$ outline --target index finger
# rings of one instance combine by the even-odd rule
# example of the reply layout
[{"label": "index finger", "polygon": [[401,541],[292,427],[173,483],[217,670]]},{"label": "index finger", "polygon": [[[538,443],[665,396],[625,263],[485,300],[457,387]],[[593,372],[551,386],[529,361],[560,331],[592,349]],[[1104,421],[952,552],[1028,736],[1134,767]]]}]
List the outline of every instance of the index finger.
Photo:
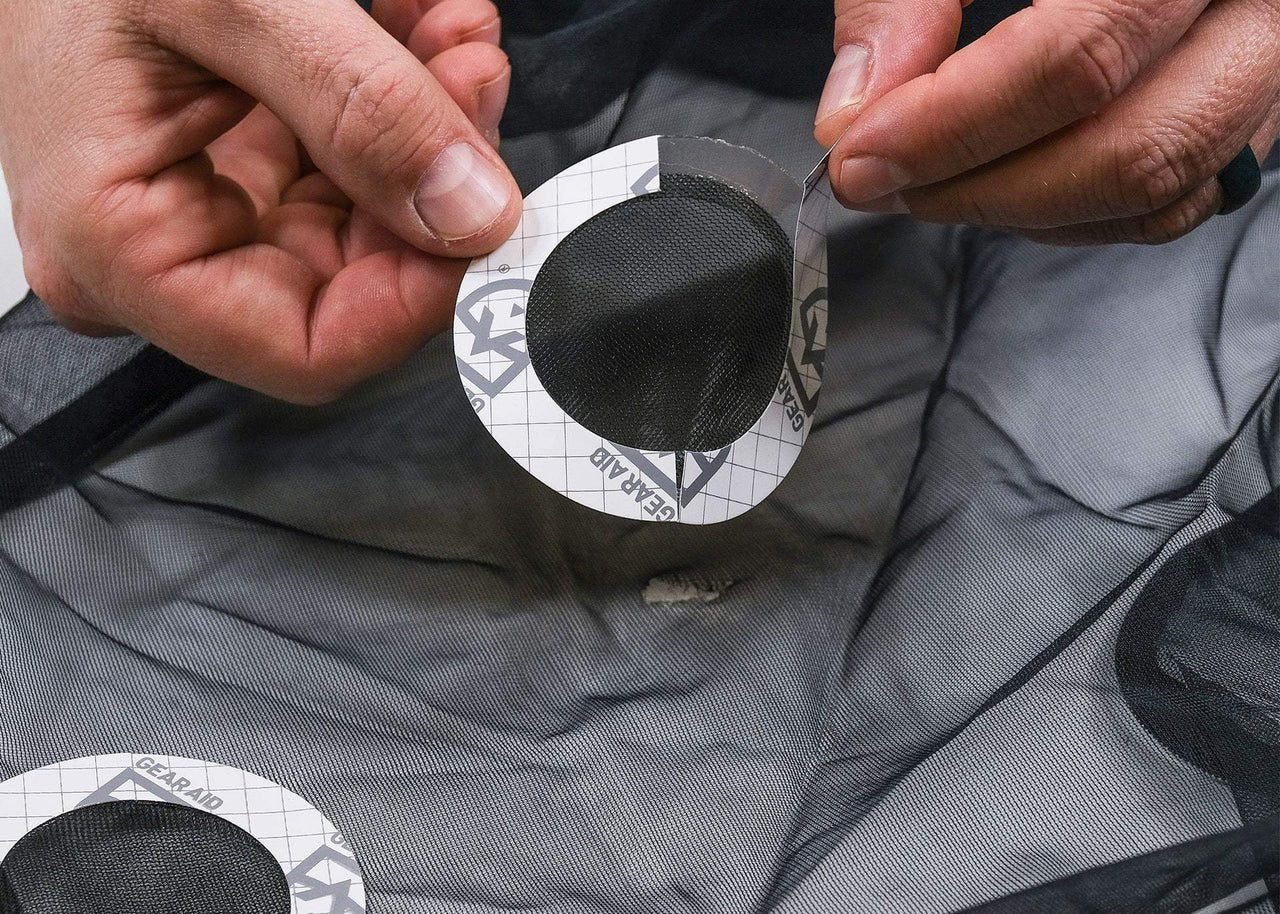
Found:
[{"label": "index finger", "polygon": [[911,187],[947,179],[1031,143],[1100,109],[1122,92],[1149,63],[1178,41],[1210,0],[1053,0],[1016,12],[981,38],[952,55],[933,72],[916,78],[869,105],[832,152],[831,165],[836,195],[850,205],[878,199]]},{"label": "index finger", "polygon": [[413,29],[427,12],[442,0],[373,0],[370,4],[370,12],[375,21],[380,25],[399,42],[405,43]]}]

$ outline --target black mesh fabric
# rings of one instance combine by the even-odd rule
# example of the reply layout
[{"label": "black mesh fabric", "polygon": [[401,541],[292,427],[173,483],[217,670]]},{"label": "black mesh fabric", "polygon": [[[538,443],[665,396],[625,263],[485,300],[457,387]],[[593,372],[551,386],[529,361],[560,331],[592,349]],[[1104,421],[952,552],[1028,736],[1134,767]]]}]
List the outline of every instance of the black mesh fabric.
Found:
[{"label": "black mesh fabric", "polygon": [[163,802],[122,800],[88,806],[59,815],[24,835],[0,863],[0,914],[289,914],[291,903],[287,881],[275,858],[252,835],[225,819],[197,809]]},{"label": "black mesh fabric", "polygon": [[754,426],[772,396],[785,357],[790,321],[792,245],[776,221],[744,192],[711,178],[664,174],[660,192],[635,197],[599,213],[564,238],[542,266],[530,294],[527,321],[528,352],[538,376],[555,402],[586,428],[622,446],[659,451],[708,451],[729,445]]},{"label": "black mesh fabric", "polygon": [[[1273,559],[1263,502],[1280,484],[1280,176],[1272,171],[1252,204],[1162,248],[1052,249],[1006,234],[839,213],[831,232],[831,310],[822,402],[796,467],[772,496],[734,521],[709,527],[645,524],[593,512],[538,483],[476,421],[447,338],[332,405],[302,409],[217,382],[199,384],[156,413],[144,408],[156,363],[54,327],[37,300],[0,322],[0,413],[27,484],[0,508],[0,781],[57,760],[155,746],[259,773],[305,797],[335,823],[363,866],[372,914],[844,914],[1008,914],[1276,914],[1274,822],[1259,801],[1280,785],[1280,758],[1256,751],[1247,780],[1215,730],[1266,736],[1277,686]],[[500,0],[513,38],[513,112],[501,152],[528,189],[606,146],[653,134],[710,136],[754,148],[797,177],[821,155],[810,137],[814,108],[829,61],[831,0],[680,4],[670,19],[650,0]],[[617,72],[658,49],[654,31],[713,6],[718,25],[680,36],[698,52],[634,80]],[[105,451],[92,433],[103,383],[138,401]],[[1149,693],[1117,657],[1117,643],[1144,645]]]},{"label": "black mesh fabric", "polygon": [[1272,818],[1097,868],[973,908],[962,914],[1144,914],[1151,911],[1167,914],[1226,914],[1243,910],[1244,904],[1219,903],[1245,887],[1280,870],[1280,819]]},{"label": "black mesh fabric", "polygon": [[[1230,784],[1246,818],[1280,817],[1280,789],[1274,768],[1280,756],[1280,672],[1276,665],[1280,658],[1280,489],[1227,524],[1181,549],[1156,574],[1128,613],[1117,644],[1117,673],[1127,701],[1147,729],[1173,752]],[[1279,825],[1272,841],[1280,841]]]}]

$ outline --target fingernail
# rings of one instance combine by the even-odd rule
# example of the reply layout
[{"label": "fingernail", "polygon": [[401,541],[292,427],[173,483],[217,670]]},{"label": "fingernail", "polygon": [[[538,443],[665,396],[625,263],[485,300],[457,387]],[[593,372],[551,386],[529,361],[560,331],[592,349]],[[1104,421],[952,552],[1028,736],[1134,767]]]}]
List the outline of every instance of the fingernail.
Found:
[{"label": "fingernail", "polygon": [[910,211],[906,200],[903,194],[899,192],[873,199],[859,202],[853,205],[854,209],[861,212],[877,214],[904,214]]},{"label": "fingernail", "polygon": [[501,29],[501,22],[500,18],[495,19],[481,27],[460,36],[461,43],[481,42],[496,45],[500,45]]},{"label": "fingernail", "polygon": [[478,91],[477,126],[492,146],[498,134],[499,125],[506,107],[511,82],[511,69],[508,67],[501,76],[481,86]]},{"label": "fingernail", "polygon": [[870,56],[868,50],[860,45],[853,44],[842,47],[837,53],[836,58],[825,85],[814,123],[820,123],[839,111],[861,101],[865,95],[870,69]]},{"label": "fingernail", "polygon": [[837,180],[841,197],[848,203],[855,204],[873,200],[894,194],[910,184],[910,177],[902,167],[880,156],[862,155],[848,158],[841,164]]},{"label": "fingernail", "polygon": [[466,141],[459,141],[443,150],[428,169],[415,192],[414,204],[425,225],[441,239],[448,241],[461,240],[480,233],[499,218],[505,210],[512,192],[510,182],[484,155]]}]

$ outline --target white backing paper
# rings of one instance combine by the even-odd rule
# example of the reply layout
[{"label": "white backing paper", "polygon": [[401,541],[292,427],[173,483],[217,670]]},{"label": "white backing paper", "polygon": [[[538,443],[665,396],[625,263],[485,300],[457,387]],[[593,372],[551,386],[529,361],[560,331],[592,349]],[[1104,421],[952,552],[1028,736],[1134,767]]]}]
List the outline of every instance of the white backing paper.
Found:
[{"label": "white backing paper", "polygon": [[608,149],[564,171],[528,195],[522,220],[510,240],[490,256],[474,260],[463,281],[455,321],[455,349],[460,377],[477,415],[497,442],[537,479],[577,502],[623,518],[698,524],[717,523],[741,514],[769,495],[793,467],[811,425],[821,381],[827,317],[826,215],[830,197],[825,158],[801,188],[792,181],[760,188],[758,197],[780,221],[797,213],[790,344],[773,397],[754,426],[737,441],[712,453],[684,453],[683,477],[677,483],[677,455],[626,448],[589,431],[562,410],[546,391],[531,364],[525,340],[525,317],[530,293],[540,268],[559,242],[592,217],[629,198],[659,191],[662,172],[701,173],[741,185],[777,168],[756,153],[710,139],[651,137]]}]

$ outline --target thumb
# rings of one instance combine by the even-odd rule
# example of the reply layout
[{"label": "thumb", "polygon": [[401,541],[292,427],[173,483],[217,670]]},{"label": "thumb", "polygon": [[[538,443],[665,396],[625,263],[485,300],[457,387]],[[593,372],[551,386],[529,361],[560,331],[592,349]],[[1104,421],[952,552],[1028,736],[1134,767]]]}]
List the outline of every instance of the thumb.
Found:
[{"label": "thumb", "polygon": [[519,218],[520,193],[500,158],[426,67],[350,0],[181,0],[153,6],[151,27],[159,41],[258,98],[298,136],[314,163],[350,197],[390,230],[423,251],[450,256],[473,256],[493,250],[510,234]]},{"label": "thumb", "polygon": [[836,0],[835,50],[836,57],[821,98],[815,122],[815,137],[829,149],[867,104],[908,81],[936,69],[955,48],[960,29],[962,8],[969,0]]}]

